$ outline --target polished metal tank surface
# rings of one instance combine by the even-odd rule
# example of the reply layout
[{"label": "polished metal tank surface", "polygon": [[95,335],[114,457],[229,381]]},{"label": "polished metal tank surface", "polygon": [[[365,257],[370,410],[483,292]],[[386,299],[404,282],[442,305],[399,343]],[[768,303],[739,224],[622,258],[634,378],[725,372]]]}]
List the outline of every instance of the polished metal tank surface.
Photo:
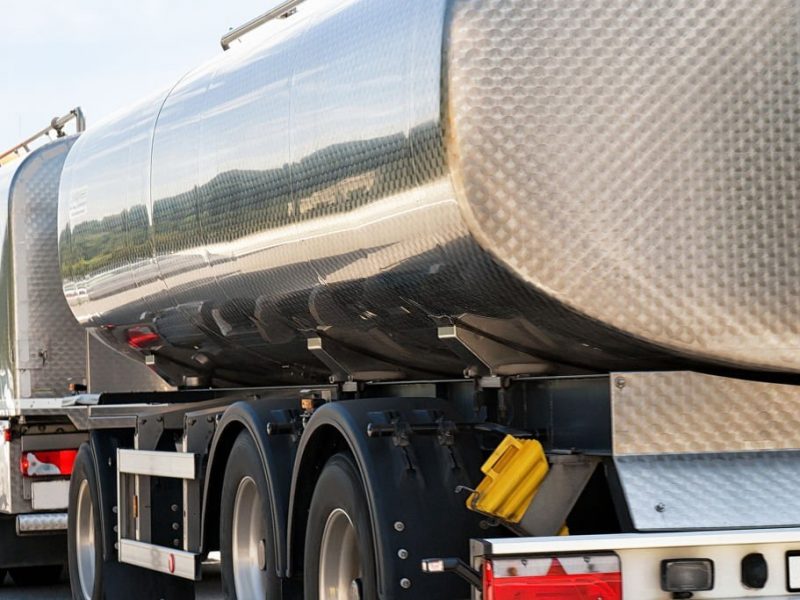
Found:
[{"label": "polished metal tank surface", "polygon": [[[307,1],[291,17],[276,21],[162,92],[83,134],[69,155],[60,192],[60,255],[65,289],[76,317],[113,345],[136,344],[168,379],[199,375],[219,384],[323,380],[336,368],[357,379],[455,375],[471,365],[470,349],[501,374],[554,370],[721,366],[795,373],[800,371],[800,296],[798,227],[800,7],[793,2],[639,3],[436,0]],[[482,342],[453,347],[452,324]]]}]

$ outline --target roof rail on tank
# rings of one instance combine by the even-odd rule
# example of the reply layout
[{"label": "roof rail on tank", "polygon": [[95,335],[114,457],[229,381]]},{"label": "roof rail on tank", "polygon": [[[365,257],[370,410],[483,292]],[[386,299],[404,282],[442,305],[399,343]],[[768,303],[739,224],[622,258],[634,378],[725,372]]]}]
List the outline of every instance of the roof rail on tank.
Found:
[{"label": "roof rail on tank", "polygon": [[75,128],[77,133],[85,131],[85,117],[80,107],[76,107],[64,115],[59,117],[54,117],[48,126],[32,135],[3,153],[0,153],[0,166],[11,161],[20,156],[21,151],[30,152],[30,145],[38,139],[45,136],[49,136],[51,131],[56,133],[56,137],[63,137],[66,135],[64,128],[70,121],[75,120],[76,122]]},{"label": "roof rail on tank", "polygon": [[223,50],[228,50],[231,43],[270,21],[280,18],[287,18],[296,13],[296,7],[306,0],[286,0],[274,8],[256,17],[223,35],[220,41]]}]

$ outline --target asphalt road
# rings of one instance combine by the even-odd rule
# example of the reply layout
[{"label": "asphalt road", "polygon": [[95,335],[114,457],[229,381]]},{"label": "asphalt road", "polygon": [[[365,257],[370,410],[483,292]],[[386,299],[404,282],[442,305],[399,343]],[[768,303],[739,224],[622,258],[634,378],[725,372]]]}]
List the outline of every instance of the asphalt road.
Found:
[{"label": "asphalt road", "polygon": [[[0,589],[0,600],[71,600],[68,580],[64,578],[63,582],[57,585],[37,587],[16,587],[7,576]],[[203,566],[204,578],[197,588],[196,600],[222,600],[218,564],[207,564]]]}]

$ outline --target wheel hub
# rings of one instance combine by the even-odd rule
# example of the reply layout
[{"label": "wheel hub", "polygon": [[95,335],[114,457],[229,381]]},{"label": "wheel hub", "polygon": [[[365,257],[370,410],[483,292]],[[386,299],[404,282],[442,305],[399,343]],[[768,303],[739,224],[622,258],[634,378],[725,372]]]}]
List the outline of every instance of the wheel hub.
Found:
[{"label": "wheel hub", "polygon": [[266,527],[257,486],[252,477],[246,476],[240,482],[235,496],[232,524],[232,563],[236,598],[266,598],[267,582],[266,572],[267,562]]}]

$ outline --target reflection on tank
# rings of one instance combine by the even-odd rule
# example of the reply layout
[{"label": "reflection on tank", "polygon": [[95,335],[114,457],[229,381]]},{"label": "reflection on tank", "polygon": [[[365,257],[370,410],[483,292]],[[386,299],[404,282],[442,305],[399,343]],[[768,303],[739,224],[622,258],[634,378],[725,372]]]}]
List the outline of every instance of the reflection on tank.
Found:
[{"label": "reflection on tank", "polygon": [[[157,94],[81,136],[67,159],[59,198],[60,258],[65,290],[77,319],[115,345],[138,346],[171,381],[198,376],[219,385],[326,380],[329,375],[379,378],[459,376],[477,360],[471,341],[491,349],[490,370],[497,373],[589,372],[613,369],[736,368],[791,372],[797,365],[790,334],[736,337],[749,307],[732,320],[723,308],[739,301],[743,289],[730,277],[737,272],[736,234],[724,231],[714,247],[671,244],[649,219],[631,218],[634,229],[606,238],[632,207],[611,211],[617,195],[553,185],[553,171],[593,173],[593,155],[574,153],[583,162],[571,163],[556,144],[573,123],[594,114],[584,103],[554,102],[563,126],[552,126],[546,100],[529,91],[560,85],[543,70],[532,69],[520,85],[505,85],[510,66],[474,58],[509,48],[529,51],[542,41],[568,56],[562,36],[539,40],[539,29],[496,46],[490,35],[480,44],[452,24],[471,10],[461,0],[312,2],[295,17],[275,23],[268,38],[236,48],[188,74],[166,93]],[[629,198],[634,209],[647,199],[647,214],[662,215],[673,233],[686,218],[668,210],[683,193],[679,173],[669,181],[656,179],[664,195]],[[698,278],[719,272],[730,287],[704,287],[715,311],[692,304],[693,280],[678,266],[686,264]],[[564,80],[600,106],[616,95],[582,85],[585,65],[579,61]],[[608,169],[640,183],[659,169],[630,170],[640,163],[610,160]],[[763,285],[755,291],[767,298],[786,298],[792,278],[780,273],[774,290]],[[602,146],[637,134],[624,128],[612,141],[599,134],[585,142]],[[634,249],[648,245],[679,254],[659,253],[656,260]],[[655,141],[672,149],[677,140],[668,130]],[[786,259],[793,247],[778,236],[775,246]],[[541,121],[540,127],[554,132],[545,140],[528,123]],[[597,63],[603,86],[616,76]],[[695,332],[692,318],[716,314]],[[734,184],[721,178],[733,200],[741,197]],[[772,206],[772,217],[789,204],[779,197]],[[680,285],[673,290],[661,274],[669,272]],[[595,206],[611,222],[593,220]],[[717,213],[713,195],[701,199]],[[604,276],[598,277],[590,265],[602,265]],[[762,357],[747,363],[749,350]],[[576,229],[571,215],[584,216]],[[580,140],[589,129],[572,132]]]}]

